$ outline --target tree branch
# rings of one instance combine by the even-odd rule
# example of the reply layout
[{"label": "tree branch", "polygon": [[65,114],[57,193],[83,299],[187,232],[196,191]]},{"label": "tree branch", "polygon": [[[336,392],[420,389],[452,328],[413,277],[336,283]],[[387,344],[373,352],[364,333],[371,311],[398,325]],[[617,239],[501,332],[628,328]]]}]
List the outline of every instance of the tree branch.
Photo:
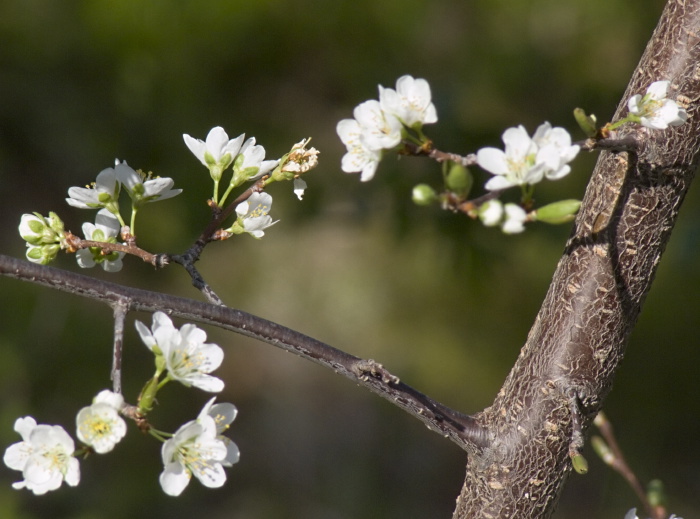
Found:
[{"label": "tree branch", "polygon": [[[617,132],[620,139],[631,137],[638,143],[637,153],[602,151],[586,192],[570,238],[541,309],[514,366],[491,407],[475,418],[495,436],[487,448],[470,454],[466,477],[453,518],[549,518],[554,510],[560,492],[572,467],[568,457],[580,433],[584,435],[608,394],[625,349],[697,166],[700,143],[700,75],[697,68],[700,61],[700,0],[670,0],[613,118],[613,122],[626,115],[628,98],[644,91],[655,80],[670,80],[672,91],[687,100],[688,122],[679,127],[656,132],[636,125],[625,125]],[[571,411],[571,396],[576,396],[579,409]]]},{"label": "tree branch", "polygon": [[380,364],[372,360],[363,360],[305,335],[275,323],[247,313],[221,305],[202,302],[125,286],[54,268],[35,264],[0,254],[0,274],[95,300],[113,306],[127,305],[130,310],[153,312],[160,311],[188,320],[215,326],[260,340],[328,368],[379,395],[423,422],[428,428],[450,439],[464,449],[476,449],[486,444],[486,431],[478,426],[473,418],[455,411],[435,401],[400,381]]}]

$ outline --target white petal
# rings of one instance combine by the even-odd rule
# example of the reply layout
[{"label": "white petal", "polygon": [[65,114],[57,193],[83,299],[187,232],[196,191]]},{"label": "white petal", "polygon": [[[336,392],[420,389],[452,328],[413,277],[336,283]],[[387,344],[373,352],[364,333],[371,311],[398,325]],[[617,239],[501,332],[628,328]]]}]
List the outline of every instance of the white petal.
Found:
[{"label": "white petal", "polygon": [[168,464],[160,475],[159,480],[161,487],[166,494],[172,496],[178,496],[182,493],[189,483],[191,478],[190,472],[185,469],[185,467],[178,462],[174,462]]},{"label": "white petal", "polygon": [[505,175],[509,170],[506,154],[501,150],[496,148],[488,147],[478,150],[477,155],[477,162],[480,167],[493,174],[498,175]]}]

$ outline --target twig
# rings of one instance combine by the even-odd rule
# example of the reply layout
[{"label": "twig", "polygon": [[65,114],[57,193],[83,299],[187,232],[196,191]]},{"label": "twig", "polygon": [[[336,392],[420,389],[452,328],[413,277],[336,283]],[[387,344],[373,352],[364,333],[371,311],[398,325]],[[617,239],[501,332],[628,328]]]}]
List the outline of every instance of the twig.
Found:
[{"label": "twig", "polygon": [[473,417],[460,413],[445,406],[405,384],[380,365],[354,356],[291,329],[245,312],[227,307],[125,286],[50,267],[35,264],[0,254],[0,274],[99,301],[111,305],[128,299],[130,310],[153,312],[162,311],[188,320],[212,325],[263,341],[321,365],[376,393],[420,420],[430,429],[450,439],[465,450],[484,448],[489,442],[488,432]]},{"label": "twig", "polygon": [[127,299],[121,299],[111,305],[113,309],[114,319],[114,335],[113,358],[113,362],[111,374],[111,379],[113,382],[113,389],[114,393],[121,394],[121,376],[123,344],[124,321],[129,307],[129,303]]},{"label": "twig", "polygon": [[625,479],[638,497],[648,515],[655,519],[665,519],[666,515],[665,510],[656,510],[651,504],[646,494],[635,473],[627,463],[616,439],[612,425],[601,410],[593,421],[600,432],[609,448],[612,455],[604,459],[605,462]]}]

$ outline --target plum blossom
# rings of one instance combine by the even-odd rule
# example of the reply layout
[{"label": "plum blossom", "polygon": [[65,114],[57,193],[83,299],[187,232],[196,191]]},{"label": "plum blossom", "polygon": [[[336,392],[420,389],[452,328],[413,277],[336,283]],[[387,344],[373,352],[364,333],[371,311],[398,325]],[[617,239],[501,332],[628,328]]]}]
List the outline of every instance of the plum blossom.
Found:
[{"label": "plum blossom", "polygon": [[170,378],[179,382],[186,386],[193,386],[208,392],[220,392],[224,386],[223,380],[208,374],[220,366],[223,359],[223,350],[216,344],[205,343],[207,333],[192,324],[185,324],[178,330],[164,312],[154,312],[151,330],[138,320],[134,323],[142,340],[151,351],[162,358]]},{"label": "plum blossom", "polygon": [[504,205],[505,219],[502,225],[502,231],[507,234],[515,234],[524,231],[524,224],[527,219],[527,214],[525,210],[518,205],[512,203],[508,203]]},{"label": "plum blossom", "polygon": [[402,135],[402,124],[396,116],[383,110],[379,101],[374,100],[370,100],[362,103],[355,108],[353,114],[355,119],[359,124],[362,129],[360,137],[364,145],[370,150],[390,149],[396,146],[400,143]]},{"label": "plum blossom", "polygon": [[71,486],[76,486],[80,479],[80,472],[78,460],[73,456],[75,448],[73,440],[61,426],[38,425],[33,417],[27,416],[16,420],[14,430],[21,435],[22,441],[9,446],[5,452],[3,460],[8,467],[14,470],[22,471],[24,480],[12,484],[13,488],[18,489],[26,488],[36,495],[42,495],[49,491],[58,489],[64,481]]},{"label": "plum blossom", "polygon": [[96,181],[89,186],[84,188],[80,187],[72,187],[68,189],[69,198],[66,198],[67,203],[74,207],[85,209],[90,209],[107,208],[113,213],[118,213],[118,200],[121,186],[114,168],[108,168],[101,171],[97,176]]},{"label": "plum blossom", "polygon": [[127,191],[132,201],[134,207],[137,208],[146,203],[167,199],[175,196],[181,193],[183,189],[171,189],[174,182],[171,178],[163,177],[150,178],[150,173],[148,176],[135,171],[124,161],[120,162],[117,160],[114,168],[117,178]]},{"label": "plum blossom", "polygon": [[235,444],[219,434],[232,422],[236,415],[236,408],[231,404],[213,404],[213,398],[203,408],[196,420],[188,422],[179,428],[173,437],[165,442],[162,448],[162,457],[164,468],[159,479],[163,491],[169,495],[178,497],[187,486],[193,475],[205,486],[211,488],[221,487],[226,482],[226,475],[223,467],[228,467],[239,460],[239,451]]},{"label": "plum blossom", "polygon": [[265,192],[259,193],[255,192],[247,200],[239,204],[236,208],[236,212],[238,216],[237,220],[229,230],[234,233],[238,234],[246,232],[257,238],[261,238],[264,234],[264,230],[279,221],[273,221],[269,214],[272,203],[272,196]]},{"label": "plum blossom", "polygon": [[234,177],[244,174],[246,180],[254,180],[267,174],[279,164],[279,160],[264,160],[266,151],[264,147],[260,145],[256,145],[256,138],[250,137],[241,147],[239,154],[234,163]]},{"label": "plum blossom", "polygon": [[502,139],[505,145],[505,151],[490,147],[480,149],[477,153],[477,164],[495,176],[488,181],[485,186],[488,190],[500,190],[519,185],[535,184],[541,181],[545,176],[553,180],[561,178],[570,172],[568,164],[579,152],[579,147],[570,145],[570,137],[564,128],[553,128],[547,123],[543,123],[535,133],[534,138],[530,137],[522,125],[507,129],[503,134]]},{"label": "plum blossom", "polygon": [[119,415],[119,411],[124,403],[123,395],[107,390],[102,390],[94,399],[91,405],[80,410],[76,419],[78,439],[93,448],[94,451],[100,454],[110,452],[114,447],[126,435],[126,423]]},{"label": "plum blossom", "polygon": [[200,161],[205,166],[209,169],[213,180],[219,181],[224,170],[231,165],[241,149],[245,134],[240,135],[234,139],[229,139],[228,135],[222,127],[217,126],[211,129],[208,134],[205,142],[200,139],[196,139],[187,134],[183,134],[183,138],[187,146],[190,150]]},{"label": "plum blossom", "polygon": [[[119,234],[121,228],[118,221],[108,209],[101,209],[96,216],[95,224],[87,222],[83,224],[82,228],[86,240],[101,242],[113,243],[117,242],[116,238]],[[91,247],[86,249],[81,249],[76,252],[76,259],[80,267],[85,268],[91,268],[99,263],[106,272],[117,272],[121,270],[123,265],[122,260],[124,252],[112,252],[108,254],[103,254],[101,247]]]},{"label": "plum blossom", "polygon": [[429,124],[437,122],[437,115],[435,107],[431,100],[431,91],[428,82],[423,78],[415,79],[409,75],[404,75],[396,81],[396,90],[379,86],[379,101],[384,112],[394,115],[405,125],[410,128],[419,128],[424,124]]},{"label": "plum blossom", "polygon": [[371,180],[374,176],[381,157],[381,150],[370,150],[363,142],[362,137],[362,129],[359,123],[354,119],[345,119],[338,122],[336,130],[341,140],[347,149],[347,153],[343,157],[341,163],[341,168],[344,172],[348,173],[361,172],[360,180],[364,182]]},{"label": "plum blossom", "polygon": [[677,126],[682,124],[687,121],[688,116],[686,111],[682,108],[673,100],[667,98],[667,92],[670,85],[670,81],[655,81],[648,88],[645,95],[638,94],[631,97],[628,103],[629,112],[641,125],[652,129],[663,130],[670,126]]},{"label": "plum blossom", "polygon": [[490,227],[498,225],[502,220],[504,211],[502,203],[498,200],[490,200],[481,205],[478,212],[479,219],[481,220],[484,225]]}]

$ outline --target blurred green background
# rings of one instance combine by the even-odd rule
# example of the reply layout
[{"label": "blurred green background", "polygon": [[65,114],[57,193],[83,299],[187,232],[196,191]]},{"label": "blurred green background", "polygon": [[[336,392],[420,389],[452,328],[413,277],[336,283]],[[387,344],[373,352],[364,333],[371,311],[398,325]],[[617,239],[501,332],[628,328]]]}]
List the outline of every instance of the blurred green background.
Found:
[{"label": "blurred green background", "polygon": [[[440,149],[466,153],[486,145],[499,146],[503,129],[522,123],[531,131],[544,120],[575,130],[571,109],[581,105],[604,121],[611,116],[663,7],[661,0],[294,0],[168,0],[3,0],[0,4],[0,190],[1,252],[23,258],[24,246],[16,231],[21,213],[57,211],[73,232],[94,213],[68,207],[63,201],[68,187],[89,183],[118,157],[132,166],[174,178],[184,195],[143,209],[138,243],[152,251],[182,252],[208,221],[209,176],[181,142],[183,132],[203,139],[210,128],[222,124],[232,137],[246,131],[276,159],[302,138],[312,136],[322,164],[308,176],[309,189],[302,203],[293,196],[291,185],[273,185],[273,216],[282,220],[260,241],[244,236],[208,247],[198,267],[227,304],[282,323],[357,355],[377,359],[412,386],[463,412],[475,412],[490,404],[517,355],[542,300],[569,229],[533,225],[525,234],[508,237],[458,216],[411,205],[410,190],[418,181],[438,184],[439,168],[426,160],[385,158],[371,184],[339,170],[343,149],[334,128],[360,102],[377,96],[376,84],[391,86],[403,73],[429,79],[440,121],[426,130]],[[114,453],[83,461],[81,485],[40,497],[10,489],[20,474],[0,467],[0,518],[204,518],[450,518],[462,482],[465,457],[459,449],[389,404],[328,371],[266,345],[209,328],[209,338],[225,347],[228,356],[217,374],[227,382],[220,400],[235,402],[241,413],[229,432],[243,453],[223,490],[207,490],[194,481],[180,499],[169,498],[159,490],[160,446],[132,428]],[[692,191],[661,266],[606,408],[629,460],[643,481],[661,477],[669,488],[671,511],[689,518],[700,515],[700,406],[697,398],[700,202]],[[0,446],[20,440],[12,428],[15,418],[30,414],[43,423],[61,423],[72,433],[75,413],[110,382],[111,310],[89,301],[4,278],[0,280]],[[631,490],[589,451],[590,474],[570,478],[555,517],[562,519],[620,518],[637,503]],[[178,266],[157,272],[132,257],[120,274],[87,273],[129,285],[200,298]],[[149,314],[129,314],[125,352],[125,394],[133,400],[152,369],[152,357],[133,331],[134,318],[150,323]],[[153,419],[170,430],[193,417],[210,395],[169,385]],[[582,156],[569,177],[538,190],[538,201],[581,197],[596,157]],[[78,272],[74,258],[62,255],[55,265]]]}]

